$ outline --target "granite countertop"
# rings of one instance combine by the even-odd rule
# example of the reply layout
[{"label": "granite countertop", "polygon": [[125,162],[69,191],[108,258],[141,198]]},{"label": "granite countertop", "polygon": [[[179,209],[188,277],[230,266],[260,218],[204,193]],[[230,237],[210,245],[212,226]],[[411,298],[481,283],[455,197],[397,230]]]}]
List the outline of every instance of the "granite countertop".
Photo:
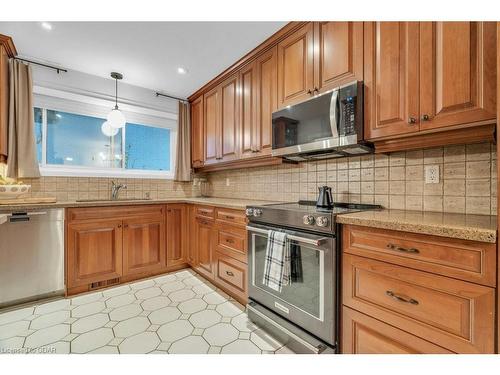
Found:
[{"label": "granite countertop", "polygon": [[109,206],[132,205],[162,204],[169,203],[193,203],[197,204],[237,209],[243,209],[250,205],[259,205],[277,203],[274,201],[239,199],[210,197],[174,197],[172,198],[141,200],[129,200],[123,199],[112,201],[111,200],[101,201],[97,200],[93,201],[85,201],[81,202],[75,201],[60,201],[53,203],[14,204],[4,205],[0,205],[0,212],[29,210],[36,209],[65,208],[76,207],[98,207]]},{"label": "granite countertop", "polygon": [[397,210],[384,209],[380,210],[358,212],[340,215],[337,217],[337,221],[342,224],[348,224],[364,226],[422,234],[434,235],[438,236],[492,243],[496,243],[497,231],[497,216],[428,212]]}]

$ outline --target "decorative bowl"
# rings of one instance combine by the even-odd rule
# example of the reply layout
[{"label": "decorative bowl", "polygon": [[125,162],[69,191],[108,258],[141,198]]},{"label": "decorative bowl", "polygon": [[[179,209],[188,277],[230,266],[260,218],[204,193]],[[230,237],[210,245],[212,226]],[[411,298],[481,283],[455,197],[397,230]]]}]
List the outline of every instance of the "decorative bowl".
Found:
[{"label": "decorative bowl", "polygon": [[0,185],[0,200],[5,199],[14,199],[26,194],[30,191],[31,185],[19,184],[21,185]]}]

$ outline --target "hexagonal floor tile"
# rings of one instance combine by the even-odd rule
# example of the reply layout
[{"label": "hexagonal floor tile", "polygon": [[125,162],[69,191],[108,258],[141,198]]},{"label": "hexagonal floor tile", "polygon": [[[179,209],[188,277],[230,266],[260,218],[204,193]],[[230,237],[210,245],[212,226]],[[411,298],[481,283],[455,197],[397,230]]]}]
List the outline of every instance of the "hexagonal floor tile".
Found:
[{"label": "hexagonal floor tile", "polygon": [[171,301],[168,297],[164,296],[159,296],[147,299],[141,303],[142,308],[145,310],[150,311],[159,309],[168,306],[171,302]]},{"label": "hexagonal floor tile", "polygon": [[120,353],[125,354],[138,354],[147,353],[153,351],[158,345],[161,342],[155,332],[144,332],[137,335],[126,338],[119,346]]},{"label": "hexagonal floor tile", "polygon": [[128,293],[131,289],[129,285],[121,285],[123,286],[114,287],[104,291],[102,293],[105,298],[108,298],[121,295]]},{"label": "hexagonal floor tile", "polygon": [[24,346],[26,348],[36,348],[50,344],[61,340],[70,333],[70,326],[66,324],[61,324],[38,330],[33,333],[26,338]]},{"label": "hexagonal floor tile", "polygon": [[231,318],[238,315],[242,313],[242,309],[239,305],[234,302],[227,301],[227,302],[221,304],[216,307],[216,311],[220,313],[223,317],[229,317]]},{"label": "hexagonal floor tile", "polygon": [[96,293],[87,294],[71,298],[71,305],[77,306],[86,304],[98,301],[102,298],[102,293],[98,292]]},{"label": "hexagonal floor tile", "polygon": [[250,332],[255,331],[258,327],[249,320],[247,315],[244,313],[232,318],[231,323],[234,326],[240,331],[243,332]]},{"label": "hexagonal floor tile", "polygon": [[203,280],[196,276],[192,276],[194,277],[189,277],[182,280],[182,282],[186,285],[193,286],[203,284]]},{"label": "hexagonal floor tile", "polygon": [[128,337],[146,331],[150,325],[150,321],[145,317],[140,316],[136,317],[126,320],[122,321],[116,325],[113,329],[116,337]]},{"label": "hexagonal floor tile", "polygon": [[194,271],[190,270],[184,270],[182,271],[176,272],[175,275],[178,279],[183,279],[197,274]]},{"label": "hexagonal floor tile", "polygon": [[89,352],[88,354],[119,354],[118,348],[115,346],[104,346],[102,347]]},{"label": "hexagonal floor tile", "polygon": [[207,305],[207,303],[201,299],[195,298],[196,299],[191,299],[183,302],[181,303],[177,306],[179,310],[183,313],[191,314],[205,309]]},{"label": "hexagonal floor tile", "polygon": [[203,336],[211,346],[223,346],[230,343],[238,338],[239,332],[234,327],[229,324],[225,323],[219,323],[207,329],[203,332]]},{"label": "hexagonal floor tile", "polygon": [[198,336],[189,336],[173,343],[169,348],[168,352],[172,354],[206,354],[209,348],[208,344],[202,337]]},{"label": "hexagonal floor tile", "polygon": [[175,321],[165,324],[160,327],[157,332],[160,337],[162,341],[171,342],[178,340],[191,334],[194,328],[187,320],[175,320]]},{"label": "hexagonal floor tile", "polygon": [[64,309],[65,308],[69,307],[70,303],[70,299],[62,299],[55,301],[51,302],[40,305],[35,308],[34,314],[45,314]]},{"label": "hexagonal floor tile", "polygon": [[214,292],[215,291],[215,287],[205,283],[197,285],[195,285],[192,289],[194,293],[198,294],[203,295]]},{"label": "hexagonal floor tile", "polygon": [[108,328],[101,328],[96,330],[85,333],[81,335],[74,339],[71,343],[71,352],[76,353],[85,353],[94,350],[103,346],[109,343],[114,337],[112,329]]},{"label": "hexagonal floor tile", "polygon": [[131,304],[135,299],[134,295],[130,294],[122,294],[124,295],[119,295],[111,298],[106,301],[106,305],[111,308],[115,308]]},{"label": "hexagonal floor tile", "polygon": [[168,293],[184,289],[185,287],[185,286],[181,281],[177,281],[175,282],[169,283],[161,285],[161,290],[162,288],[163,292]]},{"label": "hexagonal floor tile", "polygon": [[30,323],[29,321],[18,321],[16,322],[15,322],[0,326],[0,340],[4,340],[18,335],[28,330]]},{"label": "hexagonal floor tile", "polygon": [[40,348],[36,351],[36,353],[45,354],[69,354],[70,352],[70,342],[59,341],[57,342],[56,342]]},{"label": "hexagonal floor tile", "polygon": [[4,349],[6,350],[1,352],[7,354],[10,353],[14,349],[18,349],[23,347],[23,345],[25,338],[23,337],[11,337],[13,338],[5,339],[1,339],[0,342],[0,349]]},{"label": "hexagonal floor tile", "polygon": [[72,318],[73,317],[78,318],[87,316],[95,314],[99,312],[100,312],[106,308],[104,302],[91,302],[93,303],[84,304],[77,307],[71,311]]},{"label": "hexagonal floor tile", "polygon": [[168,274],[170,275],[166,275],[155,278],[154,280],[157,284],[161,285],[161,284],[173,282],[177,280],[176,276],[172,274]]},{"label": "hexagonal floor tile", "polygon": [[109,321],[108,314],[99,313],[92,315],[82,318],[81,318],[74,322],[71,326],[71,331],[74,333],[84,333],[105,326]]},{"label": "hexagonal floor tile", "polygon": [[207,328],[215,324],[220,322],[221,318],[220,314],[213,310],[206,310],[193,314],[188,320],[193,324],[194,327],[201,328]]},{"label": "hexagonal floor tile", "polygon": [[169,294],[169,298],[173,301],[176,302],[180,302],[185,301],[194,297],[195,295],[193,291],[189,290],[178,290],[180,291],[176,291]]},{"label": "hexagonal floor tile", "polygon": [[131,318],[138,315],[143,311],[140,305],[136,304],[130,304],[132,305],[128,305],[120,307],[116,309],[115,309],[109,313],[110,319],[114,321],[119,321]]},{"label": "hexagonal floor tile", "polygon": [[254,344],[251,341],[239,339],[223,347],[221,353],[224,354],[260,354],[261,350]]},{"label": "hexagonal floor tile", "polygon": [[166,307],[161,309],[153,311],[148,317],[152,324],[164,324],[175,320],[179,318],[181,314],[181,312],[175,307]]},{"label": "hexagonal floor tile", "polygon": [[0,325],[6,324],[18,321],[26,318],[32,315],[34,310],[33,306],[28,308],[20,309],[7,312],[6,313],[0,314]]},{"label": "hexagonal floor tile", "polygon": [[158,287],[150,287],[152,288],[148,288],[142,289],[135,293],[137,299],[146,299],[158,296],[162,294],[162,290]]},{"label": "hexagonal floor tile", "polygon": [[221,304],[227,301],[227,299],[225,298],[220,294],[216,292],[212,292],[203,296],[203,299],[209,304]]},{"label": "hexagonal floor tile", "polygon": [[63,323],[70,318],[70,312],[66,310],[57,311],[50,313],[41,315],[40,317],[34,319],[31,323],[30,329],[39,329],[44,328]]},{"label": "hexagonal floor tile", "polygon": [[283,344],[262,330],[260,329],[251,333],[250,340],[255,344],[262,350],[269,351],[273,351],[277,350],[283,346]]},{"label": "hexagonal floor tile", "polygon": [[139,282],[134,283],[130,285],[133,290],[138,290],[146,288],[153,287],[155,284],[154,280],[150,279],[148,280],[146,280]]}]

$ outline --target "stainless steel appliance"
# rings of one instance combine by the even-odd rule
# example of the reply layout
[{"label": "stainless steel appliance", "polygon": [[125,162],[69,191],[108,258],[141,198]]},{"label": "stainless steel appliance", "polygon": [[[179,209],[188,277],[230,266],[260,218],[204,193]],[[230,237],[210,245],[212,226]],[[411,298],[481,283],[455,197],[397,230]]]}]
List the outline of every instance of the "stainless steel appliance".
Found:
[{"label": "stainless steel appliance", "polygon": [[[301,201],[297,203],[287,203],[247,207],[246,214],[249,220],[248,229],[248,261],[249,271],[248,290],[249,294],[248,315],[255,323],[274,334],[283,337],[294,351],[310,353],[333,353],[338,346],[340,253],[339,232],[336,222],[336,215],[366,209],[380,208],[380,206],[336,203],[329,209],[317,208],[314,201]],[[291,248],[292,262],[297,262],[299,270],[294,280],[279,292],[267,287],[263,282],[267,242],[270,229],[287,233]]]},{"label": "stainless steel appliance", "polygon": [[4,212],[0,214],[6,221],[0,225],[0,307],[12,305],[38,299],[64,294],[64,209],[49,209],[20,212]]},{"label": "stainless steel appliance", "polygon": [[323,186],[318,188],[319,191],[318,198],[316,203],[316,207],[323,208],[331,208],[333,205],[332,191],[331,187],[327,186]]},{"label": "stainless steel appliance", "polygon": [[363,82],[356,81],[313,97],[301,103],[284,108],[273,113],[272,118],[272,156],[280,156],[290,160],[299,161],[311,159],[321,159],[364,154],[373,152],[373,146],[364,140],[363,129]]}]

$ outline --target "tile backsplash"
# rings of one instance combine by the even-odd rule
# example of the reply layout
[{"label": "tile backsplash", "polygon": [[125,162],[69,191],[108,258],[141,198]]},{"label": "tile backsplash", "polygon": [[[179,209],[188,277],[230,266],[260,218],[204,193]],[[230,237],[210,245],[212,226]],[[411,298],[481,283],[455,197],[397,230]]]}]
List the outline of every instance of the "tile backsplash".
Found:
[{"label": "tile backsplash", "polygon": [[[335,201],[343,201],[382,204],[385,208],[478,214],[497,214],[497,158],[495,145],[488,143],[482,143],[402,152],[310,162],[209,173],[211,195],[217,197],[287,201],[295,201],[299,199],[316,200],[318,187],[326,184],[333,188]],[[424,184],[424,165],[438,165],[440,173],[439,184]]]}]

